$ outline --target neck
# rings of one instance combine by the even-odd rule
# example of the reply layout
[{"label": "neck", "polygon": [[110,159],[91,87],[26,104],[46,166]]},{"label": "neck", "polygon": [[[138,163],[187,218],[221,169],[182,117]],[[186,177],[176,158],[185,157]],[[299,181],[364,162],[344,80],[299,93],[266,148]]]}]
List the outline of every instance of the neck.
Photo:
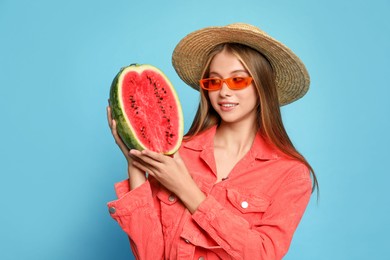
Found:
[{"label": "neck", "polygon": [[230,152],[238,155],[243,154],[249,151],[255,138],[257,132],[257,128],[256,123],[246,125],[238,124],[230,124],[222,122],[220,126],[218,127],[215,135],[214,142],[215,147],[222,148]]}]

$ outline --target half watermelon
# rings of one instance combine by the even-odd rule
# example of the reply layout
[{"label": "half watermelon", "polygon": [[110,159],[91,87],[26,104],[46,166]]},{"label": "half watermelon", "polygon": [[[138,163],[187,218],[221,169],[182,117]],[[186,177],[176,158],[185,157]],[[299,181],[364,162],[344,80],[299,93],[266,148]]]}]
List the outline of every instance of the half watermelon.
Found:
[{"label": "half watermelon", "polygon": [[182,108],[176,92],[172,84],[162,71],[151,65],[144,65],[132,64],[132,65],[122,68],[113,80],[110,91],[110,104],[112,113],[112,117],[116,120],[118,133],[128,148],[140,150],[147,149],[164,154],[174,154],[179,148],[182,141],[184,126]]}]

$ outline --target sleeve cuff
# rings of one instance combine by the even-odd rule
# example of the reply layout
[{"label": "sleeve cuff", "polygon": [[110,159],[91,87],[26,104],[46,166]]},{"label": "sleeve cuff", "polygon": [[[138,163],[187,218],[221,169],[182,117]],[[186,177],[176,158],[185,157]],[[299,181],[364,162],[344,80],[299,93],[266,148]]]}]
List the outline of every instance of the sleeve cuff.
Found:
[{"label": "sleeve cuff", "polygon": [[152,193],[149,181],[147,181],[140,186],[135,189],[131,190],[129,188],[129,183],[127,179],[123,181],[115,184],[115,188],[118,199],[107,203],[109,210],[110,214],[114,217],[115,215],[119,216],[120,215],[127,215],[131,214],[134,210],[142,208],[146,205],[153,203],[152,198]]},{"label": "sleeve cuff", "polygon": [[119,199],[123,197],[124,195],[130,191],[130,188],[129,179],[125,179],[127,180],[124,180],[115,184],[114,186],[117,198]]},{"label": "sleeve cuff", "polygon": [[192,218],[197,222],[205,222],[203,221],[209,222],[213,221],[220,210],[221,206],[220,205],[215,199],[213,196],[207,196],[205,200],[199,205],[196,211],[192,214]]}]

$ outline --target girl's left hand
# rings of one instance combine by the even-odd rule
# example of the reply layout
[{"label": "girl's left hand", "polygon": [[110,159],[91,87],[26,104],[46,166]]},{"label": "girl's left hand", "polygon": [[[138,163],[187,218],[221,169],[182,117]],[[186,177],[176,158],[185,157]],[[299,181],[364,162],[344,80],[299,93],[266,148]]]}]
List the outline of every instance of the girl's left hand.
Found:
[{"label": "girl's left hand", "polygon": [[201,191],[193,180],[186,167],[184,162],[177,151],[172,157],[164,155],[148,150],[139,151],[134,149],[129,152],[135,160],[133,160],[133,165],[152,176],[166,188],[177,195],[190,211],[190,212],[194,212],[200,203],[205,199],[205,195]]},{"label": "girl's left hand", "polygon": [[137,150],[131,150],[130,153],[132,155],[137,159],[133,161],[134,166],[146,172],[150,175],[157,179],[161,184],[171,191],[175,193],[179,192],[180,188],[193,181],[184,163],[179,154],[180,153],[175,153],[172,157],[164,155],[148,150],[139,151]]}]

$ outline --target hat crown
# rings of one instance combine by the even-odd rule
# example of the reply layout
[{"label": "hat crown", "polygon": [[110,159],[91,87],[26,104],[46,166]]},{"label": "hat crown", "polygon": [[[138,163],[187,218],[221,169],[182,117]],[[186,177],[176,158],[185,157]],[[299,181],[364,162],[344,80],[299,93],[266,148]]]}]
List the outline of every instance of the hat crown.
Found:
[{"label": "hat crown", "polygon": [[226,26],[224,27],[229,28],[243,30],[245,30],[260,33],[264,34],[265,32],[260,29],[257,27],[253,25],[245,23],[234,23]]}]

